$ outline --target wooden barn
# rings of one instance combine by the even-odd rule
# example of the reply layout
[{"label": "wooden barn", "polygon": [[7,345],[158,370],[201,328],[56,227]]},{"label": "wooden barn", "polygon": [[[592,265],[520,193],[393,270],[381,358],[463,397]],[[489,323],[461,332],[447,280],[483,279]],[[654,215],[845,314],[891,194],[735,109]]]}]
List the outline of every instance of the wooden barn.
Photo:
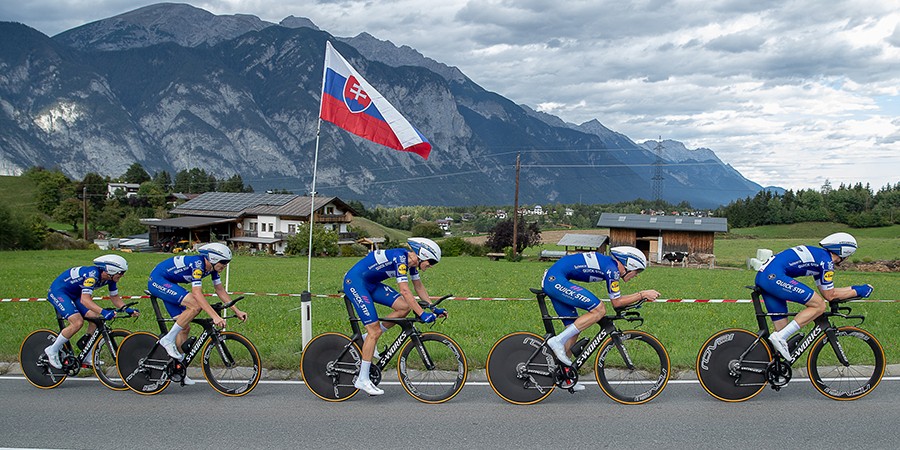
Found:
[{"label": "wooden barn", "polygon": [[651,262],[682,261],[686,259],[697,262],[714,264],[714,236],[716,232],[727,232],[727,219],[710,217],[679,216],[603,213],[598,222],[597,227],[609,228],[610,247],[625,245],[633,246],[643,251]]}]

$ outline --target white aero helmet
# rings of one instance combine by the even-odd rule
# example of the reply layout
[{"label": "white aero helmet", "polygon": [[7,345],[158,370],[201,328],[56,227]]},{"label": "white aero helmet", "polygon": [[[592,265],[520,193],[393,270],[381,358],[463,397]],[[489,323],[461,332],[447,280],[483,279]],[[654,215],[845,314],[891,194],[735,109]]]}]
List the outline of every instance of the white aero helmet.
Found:
[{"label": "white aero helmet", "polygon": [[430,260],[434,265],[441,260],[441,249],[435,242],[427,238],[414,237],[408,239],[407,242],[414,253],[418,256],[420,260]]},{"label": "white aero helmet", "polygon": [[128,269],[127,261],[121,256],[113,254],[107,254],[99,257],[93,260],[93,264],[97,267],[106,272],[111,276],[114,275],[126,272]]},{"label": "white aero helmet", "polygon": [[232,252],[226,245],[219,243],[210,243],[202,246],[198,249],[199,253],[204,256],[213,264],[223,261],[226,263],[231,261],[232,257]]},{"label": "white aero helmet", "polygon": [[827,236],[820,241],[821,247],[838,256],[841,258],[846,258],[852,255],[856,251],[858,246],[855,238],[848,233],[842,232],[838,232]]},{"label": "white aero helmet", "polygon": [[634,247],[628,246],[618,246],[610,249],[611,256],[618,260],[625,267],[626,271],[643,270],[647,268],[647,260],[643,252]]}]

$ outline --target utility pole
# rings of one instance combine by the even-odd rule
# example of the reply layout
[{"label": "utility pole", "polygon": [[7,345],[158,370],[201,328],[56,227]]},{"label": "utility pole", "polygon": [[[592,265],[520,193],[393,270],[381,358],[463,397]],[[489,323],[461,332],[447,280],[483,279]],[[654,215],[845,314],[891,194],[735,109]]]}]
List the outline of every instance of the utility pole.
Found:
[{"label": "utility pole", "polygon": [[88,224],[87,201],[87,188],[86,184],[83,188],[83,239],[86,240],[88,239]]},{"label": "utility pole", "polygon": [[515,193],[514,202],[513,234],[512,242],[513,254],[514,259],[517,255],[517,245],[518,223],[518,202],[519,184],[520,162],[520,154],[517,154],[516,165]]},{"label": "utility pole", "polygon": [[661,135],[655,149],[656,157],[654,164],[654,176],[651,178],[652,182],[653,194],[657,209],[662,207],[662,186],[664,177],[662,172],[663,162],[662,154],[663,148],[661,141]]}]

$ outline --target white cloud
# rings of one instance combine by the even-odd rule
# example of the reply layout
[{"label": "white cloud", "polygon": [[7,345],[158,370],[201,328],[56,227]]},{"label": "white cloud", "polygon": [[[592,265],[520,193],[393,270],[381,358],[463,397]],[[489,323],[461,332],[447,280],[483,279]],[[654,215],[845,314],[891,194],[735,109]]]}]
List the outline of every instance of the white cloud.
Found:
[{"label": "white cloud", "polygon": [[[409,45],[431,58],[458,67],[478,84],[509,98],[577,124],[594,118],[637,141],[661,137],[683,141],[689,147],[709,147],[753,181],[792,188],[818,187],[828,178],[833,184],[867,182],[876,187],[900,181],[895,168],[900,167],[900,71],[895,69],[900,56],[900,5],[894,0],[794,0],[571,0],[564,7],[542,0],[446,0],[438,2],[415,0],[316,0],[277,2],[269,0],[209,0],[191,4],[217,14],[249,13],[274,23],[289,15],[308,17],[324,30],[341,37],[366,32],[399,45]],[[20,21],[51,35],[86,22],[106,18],[153,2],[129,0],[69,1],[32,0],[0,3],[0,17]]]}]

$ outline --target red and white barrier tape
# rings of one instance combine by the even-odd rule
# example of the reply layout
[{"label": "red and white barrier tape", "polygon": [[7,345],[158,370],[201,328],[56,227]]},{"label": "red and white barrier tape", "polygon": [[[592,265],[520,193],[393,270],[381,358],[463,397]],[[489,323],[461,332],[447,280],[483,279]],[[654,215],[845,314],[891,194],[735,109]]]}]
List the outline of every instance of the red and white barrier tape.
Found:
[{"label": "red and white barrier tape", "polygon": [[[657,299],[652,303],[751,303],[751,299]],[[536,299],[532,298],[481,297],[480,297],[451,297],[448,299],[463,301],[532,301]],[[303,294],[295,293],[268,293],[246,292],[231,292],[230,295],[261,296],[290,297],[301,297]],[[46,301],[46,298],[0,298],[0,302],[37,302]],[[891,303],[900,302],[900,300],[889,300],[860,299],[849,301],[852,303]],[[312,294],[311,297],[318,298],[342,298],[344,295],[336,294]],[[145,295],[138,296],[122,296],[122,299],[146,299],[151,297]],[[93,300],[109,300],[109,296],[94,297]],[[215,294],[209,293],[204,296],[214,296]]]}]

